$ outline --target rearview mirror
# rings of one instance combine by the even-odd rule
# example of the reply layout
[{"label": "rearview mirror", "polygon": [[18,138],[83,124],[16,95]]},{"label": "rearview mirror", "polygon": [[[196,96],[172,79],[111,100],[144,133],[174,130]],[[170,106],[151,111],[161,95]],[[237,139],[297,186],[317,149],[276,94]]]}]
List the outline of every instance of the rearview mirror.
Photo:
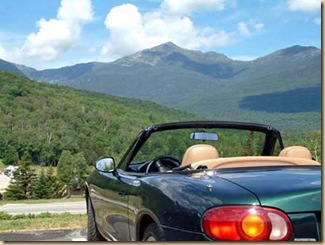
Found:
[{"label": "rearview mirror", "polygon": [[98,171],[102,171],[107,172],[111,171],[115,169],[115,162],[113,158],[109,157],[108,158],[104,158],[97,161],[96,164],[96,168]]},{"label": "rearview mirror", "polygon": [[218,139],[218,134],[214,133],[200,132],[193,132],[192,134],[191,132],[190,139],[199,140],[210,140],[217,141]]}]

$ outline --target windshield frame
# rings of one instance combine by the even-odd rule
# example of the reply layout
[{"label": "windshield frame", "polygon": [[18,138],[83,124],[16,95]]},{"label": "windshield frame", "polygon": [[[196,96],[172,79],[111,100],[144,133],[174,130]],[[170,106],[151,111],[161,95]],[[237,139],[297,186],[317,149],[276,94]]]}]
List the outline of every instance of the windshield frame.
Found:
[{"label": "windshield frame", "polygon": [[265,134],[265,140],[261,156],[272,156],[275,148],[277,140],[282,151],[284,147],[281,135],[279,131],[275,128],[271,126],[262,124],[244,122],[224,121],[186,121],[184,122],[176,122],[157,124],[152,125],[142,131],[138,136],[134,142],[129,148],[120,161],[117,168],[125,171],[129,166],[136,155],[140,149],[150,136],[153,132],[172,130],[180,129],[213,128],[221,128],[243,130],[248,130],[252,131],[261,132]]}]

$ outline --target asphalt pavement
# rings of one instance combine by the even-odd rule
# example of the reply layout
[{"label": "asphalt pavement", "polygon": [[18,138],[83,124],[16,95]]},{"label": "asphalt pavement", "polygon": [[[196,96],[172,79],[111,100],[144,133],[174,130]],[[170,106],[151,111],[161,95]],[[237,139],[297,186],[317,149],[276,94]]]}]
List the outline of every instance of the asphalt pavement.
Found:
[{"label": "asphalt pavement", "polygon": [[73,202],[58,202],[48,203],[26,204],[22,203],[16,204],[10,204],[0,205],[0,212],[5,212],[12,215],[23,214],[39,214],[44,212],[57,213],[63,213],[68,212],[74,214],[86,214],[86,201],[77,201]]},{"label": "asphalt pavement", "polygon": [[87,241],[86,236],[87,231],[85,227],[84,229],[79,229],[59,230],[37,231],[12,232],[10,233],[0,233],[0,241],[9,242],[19,242],[42,241]]},{"label": "asphalt pavement", "polygon": [[[64,230],[52,230],[30,231],[23,231],[4,233],[0,233],[0,241],[11,241],[15,242],[36,241],[86,241],[86,228],[82,229]],[[74,214],[86,214],[86,201],[78,201],[76,202],[59,202],[49,203],[27,204],[19,203],[21,204],[12,204],[0,205],[0,212],[5,212],[12,215],[23,214],[37,214],[45,212],[56,213],[61,213],[68,212]]]}]

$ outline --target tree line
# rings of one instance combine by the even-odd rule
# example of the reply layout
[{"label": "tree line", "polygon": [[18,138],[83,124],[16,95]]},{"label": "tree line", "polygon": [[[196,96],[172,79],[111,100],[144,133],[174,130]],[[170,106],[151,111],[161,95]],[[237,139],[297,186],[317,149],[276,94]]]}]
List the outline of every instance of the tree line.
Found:
[{"label": "tree line", "polygon": [[19,159],[18,168],[13,173],[13,177],[2,198],[6,200],[44,199],[56,199],[65,197],[71,195],[70,190],[83,190],[85,181],[90,171],[90,168],[86,162],[86,159],[79,153],[74,155],[69,151],[64,150],[60,158],[55,172],[54,167],[49,167],[46,172],[42,169],[41,173],[37,175],[35,169],[31,168],[31,164],[28,158],[28,155],[24,155],[20,161]]},{"label": "tree line", "polygon": [[[22,186],[18,185],[21,180],[15,182],[16,186],[9,187],[9,197],[11,188],[25,191],[19,194],[27,198],[39,198],[43,196],[58,197],[72,188],[77,189],[81,187],[79,181],[84,180],[87,169],[99,158],[105,156],[113,156],[118,161],[139,132],[144,127],[154,123],[177,121],[198,120],[198,116],[191,115],[174,109],[164,107],[154,103],[140,100],[122,98],[99,93],[81,91],[70,88],[36,82],[15,74],[5,71],[0,71],[0,158],[5,165],[13,165],[18,166],[24,171],[17,171],[15,178],[29,178],[31,184]],[[283,132],[284,145],[302,145],[309,148],[316,160],[321,161],[321,132],[317,131],[303,132]],[[36,165],[57,167],[58,175],[50,168],[47,172],[42,173],[38,176],[31,172],[27,165]],[[66,169],[75,169],[76,165],[83,173],[72,172],[77,178],[69,179]],[[60,190],[59,193],[38,194],[45,190]],[[48,186],[44,183],[50,183],[54,186]]]},{"label": "tree line", "polygon": [[76,90],[69,88],[35,82],[23,77],[0,70],[0,159],[7,165],[16,165],[26,155],[32,164],[44,166],[57,166],[64,149],[74,154],[78,154],[83,156],[88,164],[92,164],[100,156],[112,155],[118,159],[143,127],[158,122],[176,121],[194,119],[191,115],[175,110],[160,106],[156,104],[139,100],[120,98],[103,94]]}]

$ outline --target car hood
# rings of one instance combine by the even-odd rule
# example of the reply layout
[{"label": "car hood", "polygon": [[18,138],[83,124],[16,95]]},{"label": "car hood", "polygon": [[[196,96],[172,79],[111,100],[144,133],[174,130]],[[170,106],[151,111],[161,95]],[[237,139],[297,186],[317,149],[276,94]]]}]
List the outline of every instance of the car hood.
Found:
[{"label": "car hood", "polygon": [[235,169],[221,170],[218,171],[218,176],[238,185],[250,191],[255,194],[263,206],[270,206],[277,207],[288,213],[293,212],[298,212],[321,211],[321,166],[305,167],[306,166],[290,167],[285,167],[275,167]]}]

